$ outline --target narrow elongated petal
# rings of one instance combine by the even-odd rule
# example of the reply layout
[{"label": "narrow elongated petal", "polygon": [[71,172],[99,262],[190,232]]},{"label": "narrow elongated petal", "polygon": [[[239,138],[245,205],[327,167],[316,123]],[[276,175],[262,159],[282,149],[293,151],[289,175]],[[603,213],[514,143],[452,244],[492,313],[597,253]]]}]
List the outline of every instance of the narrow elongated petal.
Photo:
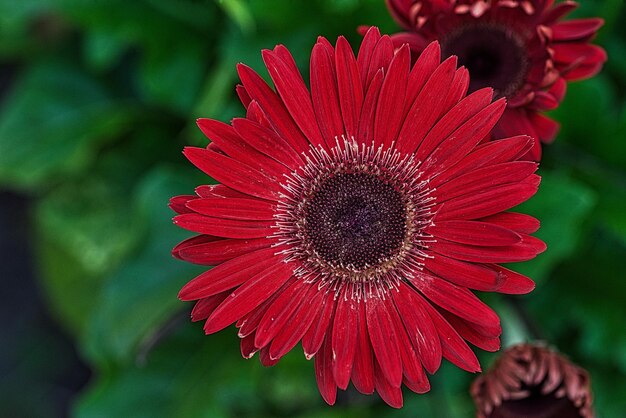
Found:
[{"label": "narrow elongated petal", "polygon": [[410,65],[410,55],[408,46],[405,46],[397,51],[395,56],[391,62],[389,68],[382,85],[379,99],[377,103],[377,107],[374,125],[374,140],[376,144],[381,144],[388,146],[395,140],[401,126],[403,117],[402,113],[397,110],[403,107],[404,103],[406,88]]},{"label": "narrow elongated petal", "polygon": [[451,241],[459,243],[480,246],[504,246],[513,245],[521,241],[521,236],[509,229],[486,222],[456,220],[454,221],[445,221],[439,222],[435,225],[428,228],[429,233],[435,236]]},{"label": "narrow elongated petal", "polygon": [[454,74],[457,61],[456,57],[451,57],[436,69],[415,100],[407,115],[398,137],[398,147],[402,152],[411,153],[415,151],[437,119],[440,117],[444,109],[446,96],[449,90]]},{"label": "narrow elongated petal", "polygon": [[499,319],[496,313],[469,291],[446,281],[440,280],[428,275],[422,274],[411,281],[427,298],[439,306],[451,312],[460,317],[479,324],[488,324],[499,323]]},{"label": "narrow elongated petal", "polygon": [[389,313],[386,308],[383,301],[377,297],[373,297],[368,300],[366,307],[367,327],[374,353],[378,363],[380,364],[384,376],[383,379],[391,386],[399,388],[402,381],[402,366],[398,344],[397,335]]},{"label": "narrow elongated petal", "polygon": [[303,162],[298,152],[286,141],[274,131],[262,126],[247,119],[241,118],[236,118],[232,120],[232,125],[240,136],[245,141],[260,152],[280,163],[292,170],[296,170]]},{"label": "narrow elongated petal", "polygon": [[301,304],[297,308],[291,321],[280,331],[273,340],[270,347],[270,357],[275,358],[280,358],[293,348],[302,338],[313,322],[319,316],[322,306],[322,299],[324,294],[318,291],[316,286],[312,285],[303,300],[311,302],[306,304]]},{"label": "narrow elongated petal", "polygon": [[226,301],[219,306],[208,319],[204,329],[207,334],[212,334],[224,328],[232,323],[255,308],[264,301],[284,284],[293,274],[293,267],[287,264],[279,263],[257,274],[229,295]]},{"label": "narrow elongated petal", "polygon": [[331,361],[332,357],[332,349],[329,336],[322,344],[322,350],[319,356],[316,356],[315,361],[315,371],[318,388],[324,400],[330,405],[334,405],[335,401],[336,401],[337,387],[334,380]]},{"label": "narrow elongated petal", "polygon": [[299,72],[294,68],[266,49],[263,53],[263,58],[274,83],[279,94],[290,114],[300,129],[305,135],[311,144],[315,145],[319,145],[324,143],[323,139],[316,121],[310,95]]},{"label": "narrow elongated petal", "polygon": [[272,220],[276,209],[275,205],[267,201],[255,199],[227,198],[205,198],[203,199],[198,199],[188,202],[187,207],[191,210],[200,214],[208,216],[229,219],[252,220]]},{"label": "narrow elongated petal", "polygon": [[210,176],[234,189],[250,195],[272,200],[276,200],[280,195],[281,190],[276,182],[277,178],[271,178],[252,168],[238,161],[219,154],[215,152],[199,148],[187,147],[184,152],[186,157],[195,165]]},{"label": "narrow elongated petal", "polygon": [[185,285],[180,292],[178,297],[182,300],[191,300],[198,299],[210,296],[232,288],[239,285],[270,266],[276,264],[275,249],[271,248],[264,249],[251,252],[223,263],[216,267],[203,273]]},{"label": "narrow elongated petal", "polygon": [[250,97],[257,101],[268,116],[276,130],[282,134],[284,138],[290,142],[294,148],[301,152],[305,152],[308,148],[308,142],[290,115],[282,102],[276,94],[264,81],[260,76],[249,67],[243,64],[239,64],[237,68],[239,76]]},{"label": "narrow elongated petal", "polygon": [[358,308],[356,300],[352,299],[349,293],[353,290],[346,285],[343,293],[338,297],[343,298],[343,303],[338,303],[332,327],[332,337],[331,341],[333,356],[333,373],[337,386],[342,389],[346,389],[348,385],[353,365],[358,335],[357,316],[358,312]]},{"label": "narrow elongated petal", "polygon": [[440,342],[434,325],[424,306],[427,303],[415,291],[405,284],[400,284],[400,293],[392,293],[395,304],[402,319],[406,330],[413,346],[415,347],[421,361],[428,372],[432,374],[439,368],[442,355]]},{"label": "narrow elongated petal", "polygon": [[265,238],[257,239],[222,239],[199,243],[182,247],[175,251],[175,257],[197,264],[206,265],[217,265],[229,260],[263,248],[266,248],[272,245],[272,241]]},{"label": "narrow elongated petal", "polygon": [[358,326],[358,336],[354,361],[351,379],[356,389],[363,394],[369,394],[373,393],[375,389],[374,372],[374,361],[372,349],[367,329],[367,325],[365,307],[365,303],[358,303],[359,312],[357,316]]},{"label": "narrow elongated petal", "polygon": [[174,223],[181,227],[195,232],[207,234],[210,233],[220,237],[242,239],[269,237],[273,232],[272,228],[274,221],[254,221],[234,219],[229,219],[210,217],[198,214],[193,213],[179,215],[174,218]]},{"label": "narrow elongated petal", "polygon": [[311,76],[311,89],[312,101],[316,117],[321,131],[327,145],[332,147],[335,142],[335,138],[344,134],[344,128],[339,101],[339,96],[337,84],[337,78],[333,59],[328,52],[327,48],[318,42],[314,47],[312,52],[310,70]]},{"label": "narrow elongated petal", "polygon": [[359,117],[364,95],[362,85],[356,60],[350,47],[346,39],[340,36],[337,42],[335,60],[336,60],[337,78],[340,105],[346,133],[349,138],[357,134],[358,130]]},{"label": "narrow elongated petal", "polygon": [[438,253],[436,256],[426,262],[426,268],[437,276],[457,285],[481,291],[495,291],[499,289],[505,279],[503,275],[492,269],[482,265],[467,262],[448,257]]},{"label": "narrow elongated petal", "polygon": [[[255,345],[258,347],[263,347],[269,344],[276,335],[286,324],[291,318],[302,298],[308,289],[308,286],[301,280],[294,279],[292,284],[288,285],[286,289],[281,293],[267,310],[256,329]],[[276,358],[274,356],[269,357]]]},{"label": "narrow elongated petal", "polygon": [[[313,322],[307,332],[303,337],[302,341],[302,345],[305,355],[308,359],[312,358],[319,350],[333,318],[336,305],[334,302],[334,295],[332,291],[324,294],[321,311],[318,319]],[[329,347],[331,342],[329,337]]]}]

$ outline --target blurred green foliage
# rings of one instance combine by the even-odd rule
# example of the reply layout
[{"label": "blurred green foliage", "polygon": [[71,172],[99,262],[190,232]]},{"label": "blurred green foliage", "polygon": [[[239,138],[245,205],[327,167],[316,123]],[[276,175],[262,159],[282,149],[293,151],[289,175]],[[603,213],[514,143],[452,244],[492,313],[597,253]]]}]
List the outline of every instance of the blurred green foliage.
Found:
[{"label": "blurred green foliage", "polygon": [[[307,79],[309,54],[317,34],[333,40],[342,33],[356,46],[358,24],[377,24],[384,33],[396,29],[381,0],[125,0],[0,0],[0,62],[15,74],[0,111],[0,186],[32,195],[35,199],[36,244],[43,290],[54,315],[75,340],[81,355],[94,370],[93,380],[75,402],[72,414],[84,418],[121,416],[144,417],[469,417],[474,413],[467,389],[472,376],[447,364],[432,378],[432,391],[424,396],[405,391],[405,409],[393,411],[375,397],[363,397],[351,391],[341,394],[337,406],[328,408],[317,393],[312,365],[296,349],[271,370],[241,358],[233,329],[207,338],[199,325],[187,321],[189,307],[175,299],[180,286],[202,269],[171,259],[170,248],[189,234],[171,226],[168,197],[189,192],[207,180],[182,158],[181,151],[186,144],[206,144],[194,123],[199,116],[227,120],[244,112],[234,93],[236,62],[244,62],[263,73],[260,49],[283,43],[290,48]],[[538,235],[548,243],[550,249],[534,261],[516,267],[537,280],[537,289],[530,295],[516,298],[525,315],[512,308],[509,299],[496,295],[487,296],[504,318],[504,344],[531,338],[529,323],[549,342],[591,371],[600,417],[623,417],[626,388],[626,281],[626,80],[626,8],[622,0],[584,1],[577,16],[601,15],[607,22],[598,39],[611,56],[604,71],[593,80],[571,84],[565,101],[553,115],[563,126],[557,142],[546,148],[542,172],[544,179],[539,194],[523,207],[544,222]],[[31,416],[45,416],[45,405],[37,405]],[[480,354],[484,366],[491,364],[494,354]],[[4,399],[0,402],[28,402],[26,392],[23,399]]]}]

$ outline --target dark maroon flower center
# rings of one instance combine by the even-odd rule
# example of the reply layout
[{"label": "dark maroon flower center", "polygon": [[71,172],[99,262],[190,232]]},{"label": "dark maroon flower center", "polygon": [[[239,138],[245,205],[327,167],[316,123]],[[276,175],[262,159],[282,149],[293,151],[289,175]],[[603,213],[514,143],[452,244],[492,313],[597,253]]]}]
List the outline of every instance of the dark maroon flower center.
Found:
[{"label": "dark maroon flower center", "polygon": [[475,24],[461,27],[442,38],[442,51],[445,56],[458,55],[459,63],[469,69],[470,77],[469,93],[485,87],[492,87],[496,97],[509,97],[514,94],[523,86],[527,71],[528,61],[524,43],[520,36],[509,28],[486,24]]},{"label": "dark maroon flower center", "polygon": [[529,388],[530,393],[528,397],[516,400],[504,400],[501,405],[495,408],[489,418],[580,418],[582,417],[578,409],[567,396],[560,397],[556,397],[554,392],[546,395],[541,393],[541,386]]},{"label": "dark maroon flower center", "polygon": [[397,255],[403,245],[407,231],[407,209],[402,194],[391,184],[374,174],[356,172],[352,173],[337,173],[321,182],[304,207],[305,220],[304,231],[312,248],[322,260],[330,266],[358,270],[380,265]]}]

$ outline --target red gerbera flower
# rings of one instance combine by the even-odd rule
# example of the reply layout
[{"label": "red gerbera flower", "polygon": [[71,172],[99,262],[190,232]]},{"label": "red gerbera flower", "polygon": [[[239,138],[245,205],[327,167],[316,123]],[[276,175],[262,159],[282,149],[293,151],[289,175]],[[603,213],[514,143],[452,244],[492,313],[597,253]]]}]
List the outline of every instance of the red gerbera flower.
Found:
[{"label": "red gerbera flower", "polygon": [[466,69],[456,69],[456,56],[441,62],[439,44],[431,44],[412,67],[408,45],[394,52],[390,38],[374,28],[367,33],[356,59],[347,41],[341,36],[334,47],[323,37],[314,46],[311,59],[311,85],[310,92],[285,46],[263,51],[263,59],[276,88],[276,92],[253,70],[242,64],[237,67],[242,84],[236,88],[248,114],[227,124],[203,118],[197,124],[212,141],[206,149],[189,147],[183,152],[193,164],[222,184],[197,187],[195,196],[176,196],[170,204],[177,213],[175,224],[200,234],[181,243],[172,251],[176,257],[191,262],[216,266],[188,283],[178,295],[184,301],[198,300],[192,312],[192,320],[206,320],[204,330],[210,335],[236,322],[244,358],[259,351],[262,364],[273,365],[301,340],[306,358],[314,357],[318,386],[326,402],[334,404],[337,387],[345,389],[351,381],[362,394],[377,391],[386,402],[398,408],[402,405],[401,383],[418,393],[430,390],[424,370],[434,374],[443,356],[467,371],[476,372],[481,368],[465,340],[485,350],[498,350],[501,330],[498,316],[468,289],[523,294],[533,289],[534,282],[495,263],[529,260],[544,249],[544,243],[529,235],[539,227],[534,217],[505,211],[534,195],[539,183],[535,162],[517,161],[533,144],[527,135],[481,144],[504,110],[504,99],[492,103],[492,89],[481,89],[465,97],[469,81]]},{"label": "red gerbera flower", "polygon": [[589,375],[587,371],[577,366],[558,353],[540,345],[521,344],[512,347],[502,354],[490,370],[476,379],[471,388],[471,393],[477,408],[477,418],[591,418],[595,416],[592,406],[592,395]]},{"label": "red gerbera flower", "polygon": [[[569,0],[554,4],[554,0],[386,0],[392,16],[408,31],[392,35],[396,48],[407,42],[416,54],[433,40],[440,40],[444,56],[457,55],[460,63],[469,69],[471,77],[470,92],[483,87],[493,87],[497,97],[507,97],[508,107],[493,132],[496,137],[527,134],[548,144],[555,138],[559,124],[541,113],[555,109],[563,99],[567,81],[583,79],[596,75],[607,58],[604,49],[589,43],[603,23],[603,19],[595,18],[561,21],[563,17],[577,7],[577,3]],[[541,146],[538,140],[527,158],[539,160],[541,156]]]}]

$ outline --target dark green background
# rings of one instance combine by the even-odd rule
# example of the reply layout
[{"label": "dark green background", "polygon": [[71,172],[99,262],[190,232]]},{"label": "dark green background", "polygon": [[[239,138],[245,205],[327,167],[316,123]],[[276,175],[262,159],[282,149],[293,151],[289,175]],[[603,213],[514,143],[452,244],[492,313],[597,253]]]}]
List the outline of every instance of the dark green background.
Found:
[{"label": "dark green background", "polygon": [[[375,396],[364,397],[351,390],[340,395],[336,407],[327,407],[317,392],[312,365],[297,348],[273,368],[264,369],[257,360],[242,360],[234,328],[206,338],[200,325],[188,322],[189,305],[176,300],[177,289],[202,269],[174,260],[168,251],[180,240],[191,234],[173,227],[167,199],[208,181],[181,156],[182,146],[207,144],[194,123],[199,116],[227,120],[244,112],[234,93],[236,62],[244,62],[264,74],[259,50],[282,42],[291,50],[307,79],[308,56],[318,34],[333,40],[344,33],[355,47],[360,40],[354,29],[360,24],[376,24],[386,33],[396,29],[381,0],[214,0],[0,0],[0,62],[3,95],[0,104],[0,189],[27,202],[19,218],[35,261],[23,265],[37,277],[38,288],[27,291],[14,279],[7,290],[3,322],[9,324],[34,300],[43,300],[52,322],[42,327],[26,320],[0,352],[8,365],[0,373],[0,417],[45,417],[59,415],[59,397],[71,400],[70,415],[80,417],[471,417],[474,412],[467,390],[473,376],[446,363],[432,379],[432,391],[424,396],[405,391],[405,407],[396,412]],[[518,268],[538,281],[532,295],[512,298],[483,295],[502,316],[504,346],[538,337],[548,341],[591,372],[599,417],[626,417],[626,141],[626,8],[622,0],[584,0],[576,16],[603,16],[607,21],[597,40],[608,50],[609,60],[603,72],[594,79],[570,84],[564,104],[552,115],[564,125],[556,142],[547,148],[540,173],[544,179],[539,192],[523,209],[543,221],[538,235],[548,243],[547,252]],[[88,381],[79,391],[62,385],[82,369],[78,382]],[[77,365],[68,338],[91,373]],[[489,367],[495,355],[480,352],[482,366]],[[1,257],[14,258],[10,247]]]}]

